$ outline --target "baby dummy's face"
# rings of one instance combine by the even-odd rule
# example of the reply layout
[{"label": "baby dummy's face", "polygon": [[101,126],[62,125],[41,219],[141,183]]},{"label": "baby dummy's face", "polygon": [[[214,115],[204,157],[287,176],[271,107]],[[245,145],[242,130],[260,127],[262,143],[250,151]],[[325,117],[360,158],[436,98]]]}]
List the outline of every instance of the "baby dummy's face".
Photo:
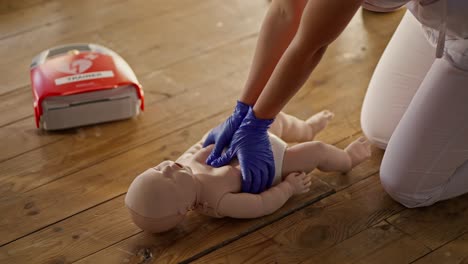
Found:
[{"label": "baby dummy's face", "polygon": [[192,177],[193,173],[190,167],[177,163],[173,161],[172,161],[167,160],[162,162],[154,168],[155,170],[160,171],[163,175],[163,176],[168,178],[172,178],[177,181],[183,181],[185,177],[186,178],[188,177]]},{"label": "baby dummy's face", "polygon": [[170,229],[176,226],[184,217],[186,213],[190,209],[194,202],[196,197],[196,189],[192,172],[190,168],[171,161],[165,161],[155,167],[147,170],[135,178],[129,188],[125,201],[135,224],[144,230],[152,232],[162,232]]}]

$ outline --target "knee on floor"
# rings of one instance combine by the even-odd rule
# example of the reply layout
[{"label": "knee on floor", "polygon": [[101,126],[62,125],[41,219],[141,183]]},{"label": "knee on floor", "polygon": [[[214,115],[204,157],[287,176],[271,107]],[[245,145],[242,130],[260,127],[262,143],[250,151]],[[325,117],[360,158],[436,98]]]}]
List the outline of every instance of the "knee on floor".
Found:
[{"label": "knee on floor", "polygon": [[361,125],[363,133],[370,142],[374,145],[381,149],[386,149],[389,140],[392,133],[380,123],[375,120],[375,118],[371,117],[364,112],[361,115]]},{"label": "knee on floor", "polygon": [[389,196],[394,200],[399,203],[408,208],[413,208],[430,206],[431,205],[438,201],[440,196],[439,189],[423,192],[416,190],[415,185],[405,181],[405,175],[396,173],[394,171],[386,170],[381,169],[380,174],[380,179],[382,186]]}]

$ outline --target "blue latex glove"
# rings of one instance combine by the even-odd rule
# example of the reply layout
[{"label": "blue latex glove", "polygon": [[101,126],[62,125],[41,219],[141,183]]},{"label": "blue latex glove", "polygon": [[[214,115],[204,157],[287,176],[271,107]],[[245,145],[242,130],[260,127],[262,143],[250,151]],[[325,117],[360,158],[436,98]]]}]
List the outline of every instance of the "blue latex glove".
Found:
[{"label": "blue latex glove", "polygon": [[229,148],[219,159],[213,160],[211,166],[219,167],[228,163],[236,155],[240,163],[242,176],[242,192],[259,193],[270,187],[272,183],[275,173],[275,168],[273,154],[271,149],[271,145],[267,131],[274,119],[257,119],[251,107],[239,128],[235,133],[233,137]]},{"label": "blue latex glove", "polygon": [[249,105],[243,103],[237,100],[237,104],[234,111],[230,117],[223,123],[211,130],[206,139],[203,145],[205,147],[211,144],[216,144],[213,150],[208,157],[206,162],[209,166],[213,160],[218,159],[221,155],[223,150],[228,147],[234,134],[241,124],[249,109]]}]

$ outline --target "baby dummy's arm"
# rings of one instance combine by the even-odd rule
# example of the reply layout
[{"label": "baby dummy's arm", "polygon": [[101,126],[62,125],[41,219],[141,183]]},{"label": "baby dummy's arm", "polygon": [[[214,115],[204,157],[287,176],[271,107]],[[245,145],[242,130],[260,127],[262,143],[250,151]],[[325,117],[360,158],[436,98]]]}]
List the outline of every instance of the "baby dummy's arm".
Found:
[{"label": "baby dummy's arm", "polygon": [[311,184],[310,176],[308,176],[304,173],[299,173],[295,172],[290,174],[289,174],[285,180],[277,185],[259,194],[241,193],[229,193],[224,196],[220,202],[218,209],[219,215],[235,218],[255,218],[270,214],[282,207],[289,198],[294,195],[308,192]]},{"label": "baby dummy's arm", "polygon": [[328,110],[324,110],[314,115],[305,121],[299,119],[295,117],[282,112],[278,114],[273,124],[271,125],[270,132],[276,135],[281,138],[287,142],[301,142],[310,141],[322,130],[326,127],[329,121],[333,118],[334,114]]},{"label": "baby dummy's arm", "polygon": [[207,132],[202,138],[202,139],[193,145],[179,157],[176,161],[177,162],[180,160],[185,159],[191,156],[200,151],[203,147],[202,145],[206,138],[208,134]]},{"label": "baby dummy's arm", "polygon": [[185,159],[189,157],[194,155],[196,153],[202,149],[202,141],[200,141],[198,142],[192,146],[177,159],[176,162],[178,162],[180,160]]}]

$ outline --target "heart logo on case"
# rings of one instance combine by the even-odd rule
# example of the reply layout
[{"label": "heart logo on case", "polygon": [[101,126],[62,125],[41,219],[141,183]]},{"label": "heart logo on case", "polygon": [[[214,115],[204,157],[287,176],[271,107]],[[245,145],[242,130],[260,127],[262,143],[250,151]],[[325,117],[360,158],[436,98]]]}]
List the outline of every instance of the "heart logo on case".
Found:
[{"label": "heart logo on case", "polygon": [[79,60],[72,61],[70,64],[60,65],[57,70],[60,72],[68,74],[76,74],[86,72],[92,65],[93,64],[91,60],[83,59],[77,59]]}]

